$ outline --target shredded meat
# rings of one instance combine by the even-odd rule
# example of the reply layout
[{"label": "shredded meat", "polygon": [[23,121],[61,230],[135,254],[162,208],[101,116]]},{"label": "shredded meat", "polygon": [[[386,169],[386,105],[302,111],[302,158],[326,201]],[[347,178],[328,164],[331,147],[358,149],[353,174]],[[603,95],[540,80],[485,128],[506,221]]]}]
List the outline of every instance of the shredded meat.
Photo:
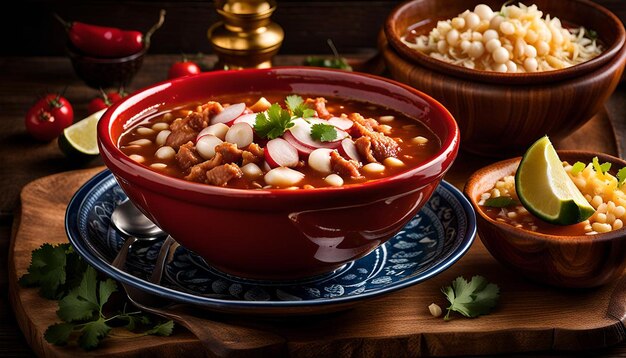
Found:
[{"label": "shredded meat", "polygon": [[195,112],[191,112],[188,116],[189,120],[188,125],[193,129],[199,132],[204,128],[208,126],[208,122],[209,120],[208,116],[204,115],[201,113]]},{"label": "shredded meat", "polygon": [[366,161],[371,163],[372,162],[377,162],[377,161],[372,152],[371,145],[371,141],[369,137],[361,137],[355,140],[355,145],[359,154],[360,154],[361,158],[365,158]]},{"label": "shredded meat", "polygon": [[236,178],[240,178],[243,174],[241,170],[237,164],[229,163],[218,166],[206,172],[206,183],[212,185],[221,186],[225,186],[231,179]]},{"label": "shredded meat", "polygon": [[326,99],[322,97],[319,97],[315,99],[309,98],[304,102],[309,105],[313,105],[313,107],[317,113],[317,116],[324,119],[328,119],[332,117],[332,115],[326,108]]},{"label": "shredded meat", "polygon": [[216,155],[211,159],[195,165],[192,167],[188,175],[184,177],[185,180],[197,182],[206,182],[206,172],[218,166],[223,164],[223,158],[220,153],[216,153]]},{"label": "shredded meat", "polygon": [[369,139],[372,154],[376,161],[382,162],[386,157],[396,157],[400,149],[399,144],[394,139],[383,134],[372,130],[359,123],[355,122],[354,126],[356,131],[361,136],[355,142],[360,154],[364,156],[369,162],[372,159],[365,143],[361,138],[365,137]]},{"label": "shredded meat", "polygon": [[237,163],[241,161],[242,157],[243,151],[237,148],[236,144],[225,142],[220,144],[215,147],[215,152],[220,154],[223,159],[223,163]]},{"label": "shredded meat", "polygon": [[251,143],[242,154],[243,161],[242,162],[242,166],[252,163],[258,164],[262,162],[264,158],[264,149],[259,146],[259,145],[255,143]]},{"label": "shredded meat", "polygon": [[175,160],[177,161],[180,168],[186,170],[199,163],[203,160],[202,159],[197,152],[195,148],[194,143],[190,141],[185,144],[181,145],[178,152],[175,156]]},{"label": "shredded meat", "polygon": [[380,131],[380,127],[379,129],[380,124],[375,119],[371,118],[364,118],[361,114],[357,113],[351,113],[348,118],[354,122],[359,124],[367,128],[368,130],[373,131]]},{"label": "shredded meat", "polygon": [[359,171],[360,163],[354,160],[347,160],[341,156],[338,152],[332,151],[330,155],[331,159],[331,167],[333,172],[335,172],[341,176],[344,177],[348,176],[352,178],[358,178],[362,176]]},{"label": "shredded meat", "polygon": [[187,117],[180,119],[175,120],[170,126],[171,133],[168,136],[165,144],[177,150],[182,145],[190,141],[194,140],[199,132],[199,130],[196,130],[189,125],[190,118],[188,115]]}]

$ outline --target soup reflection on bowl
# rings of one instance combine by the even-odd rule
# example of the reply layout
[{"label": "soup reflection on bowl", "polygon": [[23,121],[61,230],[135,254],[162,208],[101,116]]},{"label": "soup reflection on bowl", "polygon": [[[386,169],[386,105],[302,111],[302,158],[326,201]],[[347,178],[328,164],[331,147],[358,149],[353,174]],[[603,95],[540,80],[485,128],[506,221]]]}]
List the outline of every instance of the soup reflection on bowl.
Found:
[{"label": "soup reflection on bowl", "polygon": [[455,121],[443,106],[426,95],[404,85],[377,77],[340,71],[297,67],[266,70],[222,71],[162,83],[138,92],[106,112],[98,127],[99,146],[105,162],[131,200],[150,218],[183,245],[201,255],[211,265],[227,273],[244,277],[266,279],[295,279],[329,272],[372,251],[399,231],[427,201],[456,156],[459,134]]}]

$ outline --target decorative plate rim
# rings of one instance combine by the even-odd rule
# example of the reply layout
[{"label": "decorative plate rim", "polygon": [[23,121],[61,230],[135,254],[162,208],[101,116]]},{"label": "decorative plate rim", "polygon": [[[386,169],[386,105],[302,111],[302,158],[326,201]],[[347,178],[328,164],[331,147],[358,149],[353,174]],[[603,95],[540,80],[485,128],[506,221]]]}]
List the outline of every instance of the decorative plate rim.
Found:
[{"label": "decorative plate rim", "polygon": [[219,310],[220,309],[283,308],[312,307],[342,305],[352,302],[366,300],[396,291],[422,282],[444,271],[459,260],[469,249],[476,236],[476,215],[470,203],[460,190],[443,180],[437,190],[446,190],[457,200],[467,217],[464,239],[441,262],[428,269],[421,274],[401,282],[395,283],[381,289],[353,296],[341,297],[330,299],[295,301],[252,301],[232,300],[200,296],[166,287],[152,283],[111,266],[105,259],[95,252],[94,248],[79,234],[77,215],[90,192],[112,174],[109,170],[105,169],[90,179],[77,190],[68,204],[65,217],[65,229],[70,242],[79,255],[95,268],[110,277],[152,294],[175,301]]}]

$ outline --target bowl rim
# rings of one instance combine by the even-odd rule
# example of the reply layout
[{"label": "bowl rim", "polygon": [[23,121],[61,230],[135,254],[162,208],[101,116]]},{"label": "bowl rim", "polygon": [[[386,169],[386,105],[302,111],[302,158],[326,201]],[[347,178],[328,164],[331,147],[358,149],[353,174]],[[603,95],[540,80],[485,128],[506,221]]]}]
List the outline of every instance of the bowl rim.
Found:
[{"label": "bowl rim", "polygon": [[[476,216],[481,218],[487,223],[515,236],[523,236],[530,239],[543,242],[548,244],[569,245],[577,245],[583,243],[588,243],[610,241],[618,238],[622,238],[626,239],[626,226],[620,229],[611,231],[606,233],[600,233],[592,235],[559,235],[547,234],[539,232],[532,232],[512,226],[508,224],[497,221],[486,215],[477,202],[475,197],[470,194],[474,187],[478,184],[483,176],[495,170],[502,169],[519,165],[522,157],[520,156],[499,161],[486,166],[479,169],[472,174],[467,181],[463,191],[477,214]],[[569,157],[575,156],[592,158],[597,156],[601,162],[621,163],[622,167],[626,167],[626,160],[605,153],[583,150],[558,150],[559,157],[562,161]]]},{"label": "bowl rim", "polygon": [[[414,179],[417,173],[449,161],[448,165],[434,175],[429,175],[427,179],[442,178],[456,158],[460,143],[460,133],[456,120],[442,104],[430,96],[414,88],[397,81],[365,73],[303,66],[286,66],[263,69],[222,70],[163,81],[137,91],[111,106],[103,115],[98,124],[97,131],[100,154],[104,153],[126,167],[132,167],[139,176],[158,186],[205,195],[227,196],[233,198],[259,198],[270,197],[299,198],[315,195],[336,195],[340,193],[347,196],[377,190]],[[301,77],[306,73],[338,77],[345,79],[354,78],[363,78],[399,87],[426,101],[430,107],[441,113],[442,123],[448,132],[446,137],[441,137],[433,131],[441,143],[440,149],[426,161],[419,165],[394,175],[366,182],[336,187],[331,186],[308,189],[301,188],[297,190],[275,189],[244,189],[221,187],[193,182],[159,173],[132,160],[118,148],[109,135],[111,123],[125,110],[133,104],[172,86],[180,85],[186,81],[192,81],[201,77],[242,76],[258,74],[271,75],[289,74]]]},{"label": "bowl rim", "polygon": [[401,41],[400,36],[395,30],[395,22],[402,13],[415,2],[424,0],[407,0],[394,8],[385,20],[383,30],[392,48],[399,52],[401,56],[413,63],[419,64],[436,71],[467,79],[491,83],[501,83],[505,81],[509,84],[521,85],[526,84],[536,84],[567,79],[587,73],[601,66],[614,57],[626,45],[626,30],[620,19],[613,13],[604,7],[589,0],[564,0],[570,2],[589,7],[605,16],[617,33],[615,41],[595,58],[563,69],[530,73],[501,73],[467,68],[435,59],[417,50],[410,48]]}]

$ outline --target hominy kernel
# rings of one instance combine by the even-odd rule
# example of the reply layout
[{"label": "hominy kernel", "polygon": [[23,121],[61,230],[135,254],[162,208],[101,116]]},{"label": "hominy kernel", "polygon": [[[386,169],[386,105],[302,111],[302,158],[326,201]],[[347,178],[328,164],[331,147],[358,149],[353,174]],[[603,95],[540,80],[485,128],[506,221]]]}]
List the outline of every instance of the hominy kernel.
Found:
[{"label": "hominy kernel", "polygon": [[149,166],[156,169],[163,169],[167,167],[167,165],[163,163],[154,163]]},{"label": "hominy kernel", "polygon": [[155,132],[153,129],[144,127],[138,127],[136,130],[137,133],[144,136],[151,135],[155,133]]},{"label": "hominy kernel", "polygon": [[597,222],[592,224],[592,229],[597,232],[600,233],[604,233],[608,232],[612,230],[612,226],[609,224]]},{"label": "hominy kernel", "polygon": [[160,131],[169,129],[169,124],[162,122],[158,122],[160,123],[155,123],[152,127],[152,129],[156,131]]},{"label": "hominy kernel", "polygon": [[416,144],[423,145],[427,143],[428,141],[428,139],[422,136],[416,136],[418,137],[414,137],[411,141]]},{"label": "hominy kernel", "polygon": [[624,216],[626,213],[626,208],[622,206],[617,206],[614,211],[615,215],[620,218]]},{"label": "hominy kernel", "polygon": [[158,146],[162,146],[166,143],[167,139],[171,133],[171,131],[167,130],[161,130],[163,131],[159,132],[155,140],[155,141]]},{"label": "hominy kernel", "polygon": [[316,188],[314,186],[309,184],[306,184],[301,188],[306,189],[312,189]]},{"label": "hominy kernel", "polygon": [[327,176],[324,179],[326,183],[332,186],[338,187],[343,185],[344,183],[344,181],[342,177],[336,174],[331,174]]},{"label": "hominy kernel", "polygon": [[432,304],[428,306],[429,312],[430,312],[432,316],[437,317],[441,316],[442,312],[442,310],[440,306],[434,303],[432,303]]},{"label": "hominy kernel", "polygon": [[508,217],[512,219],[517,217],[517,213],[515,212],[508,212],[507,214],[507,218]]},{"label": "hominy kernel", "polygon": [[607,215],[604,213],[598,213],[596,216],[596,222],[601,223],[605,223],[607,220]]},{"label": "hominy kernel", "polygon": [[452,27],[453,27],[458,30],[462,30],[465,26],[465,19],[460,17],[456,17],[452,19],[451,22]]},{"label": "hominy kernel", "polygon": [[162,119],[166,121],[170,121],[174,118],[173,117],[172,113],[168,113],[164,114],[162,118],[164,118]]},{"label": "hominy kernel", "polygon": [[617,230],[622,228],[623,226],[623,221],[620,219],[616,219],[613,223],[612,228],[613,230]]},{"label": "hominy kernel", "polygon": [[514,25],[510,22],[508,21],[504,21],[500,24],[499,28],[502,33],[506,35],[511,35],[515,33],[515,29]]},{"label": "hominy kernel", "polygon": [[143,156],[135,154],[131,154],[130,156],[129,154],[129,158],[138,163],[142,163],[146,160],[145,159]]},{"label": "hominy kernel", "polygon": [[383,163],[385,166],[394,167],[401,167],[405,165],[406,164],[399,159],[394,157],[387,157],[383,162]]},{"label": "hominy kernel", "polygon": [[502,44],[500,40],[498,39],[492,39],[485,43],[485,48],[489,53],[493,53],[497,49],[502,47]]},{"label": "hominy kernel", "polygon": [[133,141],[127,144],[131,145],[144,146],[151,144],[152,142],[151,140],[147,139],[143,138],[145,139],[140,139]]},{"label": "hominy kernel", "polygon": [[480,25],[481,20],[477,14],[473,13],[468,13],[465,17],[465,23],[466,27],[470,29],[474,29]]},{"label": "hominy kernel", "polygon": [[159,148],[155,153],[155,157],[159,159],[164,160],[172,159],[176,154],[176,152],[172,147],[168,146],[166,146]]},{"label": "hominy kernel", "polygon": [[379,122],[386,123],[388,123],[394,121],[395,117],[391,115],[385,115],[387,116],[383,116],[379,117]]},{"label": "hominy kernel", "polygon": [[385,166],[379,163],[369,163],[365,165],[364,165],[362,169],[367,172],[372,173],[381,173],[385,171]]}]

